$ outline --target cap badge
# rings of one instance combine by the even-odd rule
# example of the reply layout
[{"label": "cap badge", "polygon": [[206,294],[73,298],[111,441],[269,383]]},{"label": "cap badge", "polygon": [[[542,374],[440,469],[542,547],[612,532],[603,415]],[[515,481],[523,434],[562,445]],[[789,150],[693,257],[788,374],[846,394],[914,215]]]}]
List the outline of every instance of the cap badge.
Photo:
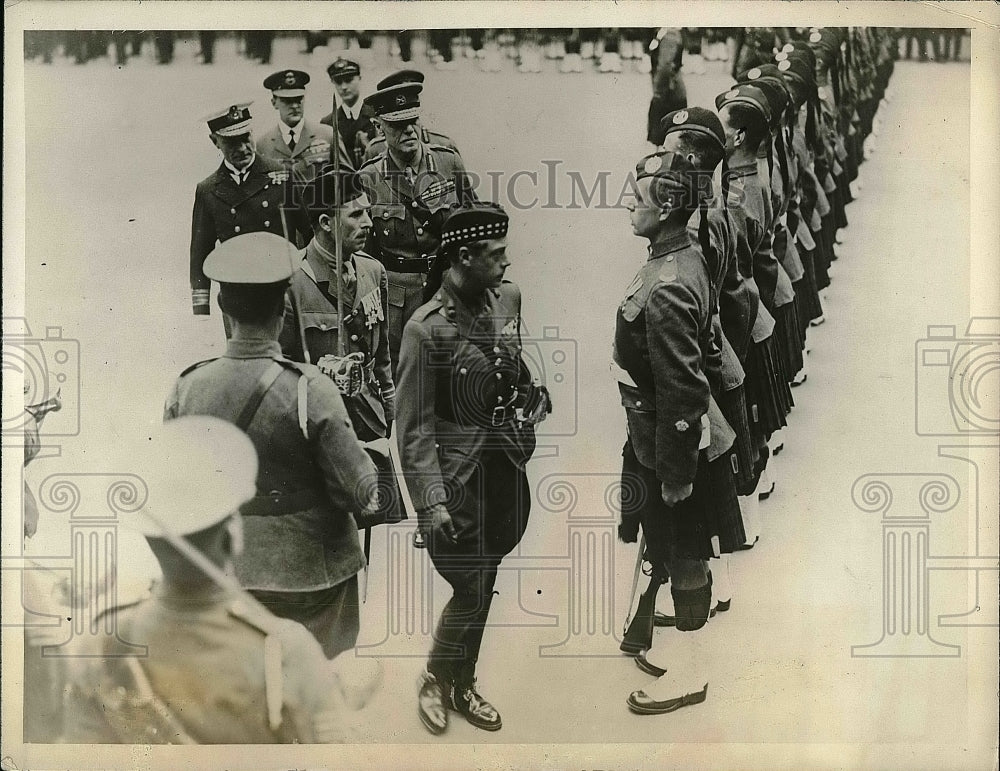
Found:
[{"label": "cap badge", "polygon": [[794,50],[794,46],[790,43],[786,43],[783,47],[782,49],[782,53],[789,53]]},{"label": "cap badge", "polygon": [[395,97],[395,103],[399,106],[403,106],[406,102],[406,97],[401,94]]},{"label": "cap badge", "polygon": [[673,124],[678,125],[685,123],[689,118],[689,114],[687,110],[681,110],[675,114],[672,120]]},{"label": "cap badge", "polygon": [[646,174],[653,174],[660,169],[662,162],[662,157],[653,155],[647,158],[643,167]]},{"label": "cap badge", "polygon": [[781,61],[778,65],[778,69],[783,72],[788,71],[791,67],[791,63],[786,59]]},{"label": "cap badge", "polygon": [[230,120],[237,121],[241,120],[242,116],[242,112],[238,105],[233,105],[229,108],[228,115]]},{"label": "cap badge", "polygon": [[811,34],[809,40],[812,43],[817,43],[821,41],[822,37],[820,32],[816,31]]},{"label": "cap badge", "polygon": [[675,427],[679,432],[683,432],[689,430],[689,424],[686,420],[682,419],[675,422]]},{"label": "cap badge", "polygon": [[293,72],[290,71],[285,74],[285,84],[288,86],[292,86],[296,85],[296,78]]},{"label": "cap badge", "polygon": [[726,93],[725,98],[728,99],[734,99],[740,95],[739,89],[734,89]]},{"label": "cap badge", "polygon": [[752,68],[748,73],[748,79],[754,80],[760,78],[762,74],[760,68]]},{"label": "cap badge", "polygon": [[780,62],[785,61],[788,57],[788,51],[784,50],[778,52],[775,56],[776,61]]}]

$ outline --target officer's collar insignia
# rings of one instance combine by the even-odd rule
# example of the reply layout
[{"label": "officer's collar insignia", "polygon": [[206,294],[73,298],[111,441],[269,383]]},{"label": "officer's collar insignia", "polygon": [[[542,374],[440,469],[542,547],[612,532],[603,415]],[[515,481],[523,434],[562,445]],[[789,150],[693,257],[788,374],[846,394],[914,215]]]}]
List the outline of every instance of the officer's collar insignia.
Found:
[{"label": "officer's collar insignia", "polygon": [[678,125],[685,123],[689,119],[689,114],[687,110],[681,110],[675,114],[672,120],[673,124]]},{"label": "officer's collar insignia", "polygon": [[760,68],[754,68],[749,71],[747,75],[750,80],[754,80],[760,78],[762,74]]},{"label": "officer's collar insignia", "polygon": [[232,105],[229,109],[228,115],[230,120],[234,121],[238,121],[242,119],[242,112],[238,105]]},{"label": "officer's collar insignia", "polygon": [[675,423],[675,427],[679,432],[683,432],[688,430],[689,426],[688,422],[682,418]]}]

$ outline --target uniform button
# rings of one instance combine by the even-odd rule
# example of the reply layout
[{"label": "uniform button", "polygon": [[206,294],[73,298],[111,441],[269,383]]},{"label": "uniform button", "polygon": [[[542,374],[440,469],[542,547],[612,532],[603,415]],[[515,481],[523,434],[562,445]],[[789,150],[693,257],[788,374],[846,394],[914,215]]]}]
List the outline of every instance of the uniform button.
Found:
[{"label": "uniform button", "polygon": [[241,230],[240,226],[235,226],[234,231],[238,234]]},{"label": "uniform button", "polygon": [[497,346],[496,345],[493,349],[493,351],[495,354],[499,354],[500,352],[500,348]]},{"label": "uniform button", "polygon": [[427,286],[427,282],[425,281],[422,282],[422,287],[426,287]]},{"label": "uniform button", "polygon": [[467,373],[467,368],[463,367],[460,370],[460,374],[462,375],[466,375]]},{"label": "uniform button", "polygon": [[267,220],[264,221],[264,226],[267,227],[271,226],[270,225],[270,222]]},{"label": "uniform button", "polygon": [[502,363],[502,359],[498,358],[495,362],[495,365],[499,367]]},{"label": "uniform button", "polygon": [[427,256],[427,254],[426,253],[422,253],[421,256],[421,258],[426,258]]},{"label": "uniform button", "polygon": [[435,443],[435,449],[440,449],[440,445],[439,443]]},{"label": "uniform button", "polygon": [[495,375],[496,379],[500,380],[503,376],[503,374],[499,372],[498,371]]},{"label": "uniform button", "polygon": [[358,339],[358,335],[354,334],[352,334],[350,338],[353,341],[357,341]]},{"label": "uniform button", "polygon": [[423,228],[422,227],[418,227],[417,229],[416,227],[416,232],[418,235],[422,235],[424,232]]},{"label": "uniform button", "polygon": [[497,399],[497,403],[501,403],[503,402],[503,398],[502,396],[498,396]]},{"label": "uniform button", "polygon": [[320,329],[325,331],[327,329],[327,325],[325,322],[321,322],[320,325]]},{"label": "uniform button", "polygon": [[674,259],[673,255],[668,255],[666,259],[666,261],[671,261]]},{"label": "uniform button", "polygon": [[264,189],[268,189],[270,185],[268,182],[267,185],[266,183]]},{"label": "uniform button", "polygon": [[417,201],[415,200],[414,199],[411,203],[411,207],[416,208],[418,205]]},{"label": "uniform button", "polygon": [[640,407],[642,406],[642,402],[641,400],[637,400],[635,405],[636,407]]},{"label": "uniform button", "polygon": [[266,200],[262,201],[262,206],[263,208],[267,208],[269,204],[270,203]]},{"label": "uniform button", "polygon": [[236,210],[235,208],[231,208],[230,212],[234,215],[236,214]]},{"label": "uniform button", "polygon": [[384,211],[383,213],[383,217],[384,219],[388,219],[389,218],[389,214],[388,211]]}]

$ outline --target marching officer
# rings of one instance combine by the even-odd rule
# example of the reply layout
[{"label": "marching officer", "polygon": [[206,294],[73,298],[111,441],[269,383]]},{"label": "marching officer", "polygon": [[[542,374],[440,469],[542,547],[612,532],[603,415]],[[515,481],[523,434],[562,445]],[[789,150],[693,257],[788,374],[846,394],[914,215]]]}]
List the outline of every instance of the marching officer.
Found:
[{"label": "marching officer", "polygon": [[278,340],[283,319],[286,292],[292,272],[290,243],[278,237],[263,233],[239,236],[220,245],[205,262],[206,275],[220,282],[219,306],[231,321],[232,333],[223,357],[191,366],[179,376],[165,406],[165,420],[191,414],[213,415],[237,425],[250,436],[260,459],[256,496],[241,508],[246,528],[246,550],[236,561],[236,574],[242,585],[276,615],[298,621],[312,631],[329,659],[354,646],[359,632],[358,574],[365,566],[354,517],[373,509],[376,496],[375,468],[358,441],[336,385],[314,365],[294,363],[282,356]]},{"label": "marching officer", "polygon": [[[356,62],[339,57],[326,70],[337,94],[338,130],[348,153],[353,168],[359,168],[364,161],[369,143],[377,136],[377,129],[374,122],[375,113],[371,106],[360,99],[361,69]],[[321,124],[333,127],[333,114],[329,113],[320,120]]]},{"label": "marching officer", "polygon": [[[386,313],[388,290],[387,273],[381,264],[361,251],[371,229],[370,202],[359,186],[356,173],[345,169],[338,176],[331,166],[321,170],[311,184],[306,200],[315,235],[302,254],[298,269],[294,271],[285,304],[285,319],[280,338],[283,353],[292,360],[315,363],[342,385],[341,394],[359,440],[371,443],[390,436],[394,414],[395,394],[389,350]],[[378,522],[397,521],[406,517],[397,496],[390,496],[380,503]],[[383,490],[395,489],[395,475],[388,454],[376,454],[373,459],[387,477]],[[339,226],[342,243],[342,264],[337,272],[336,231]],[[338,314],[338,303],[343,311],[343,320]],[[354,383],[349,382],[353,371]]]},{"label": "marching officer", "polygon": [[398,366],[403,328],[406,321],[426,299],[426,288],[435,289],[431,273],[440,243],[442,225],[451,206],[475,199],[474,193],[460,155],[451,149],[422,141],[418,123],[422,85],[418,83],[402,83],[381,89],[367,99],[376,112],[378,122],[387,140],[387,152],[365,164],[359,172],[360,183],[371,202],[372,227],[365,251],[384,265],[388,275],[388,334],[393,367]]},{"label": "marching officer", "polygon": [[418,713],[427,730],[438,735],[448,726],[448,709],[460,712],[472,725],[489,731],[501,729],[501,715],[476,690],[476,669],[499,563],[522,540],[530,508],[530,493],[524,467],[535,449],[535,425],[550,412],[545,387],[534,385],[520,355],[521,294],[516,284],[502,280],[509,263],[506,252],[508,217],[498,205],[475,202],[456,209],[445,222],[441,235],[442,253],[450,263],[432,300],[420,307],[406,325],[399,366],[398,438],[404,474],[434,566],[454,591],[441,614],[418,696]]},{"label": "marching officer", "polygon": [[[623,450],[622,485],[633,492],[624,506],[619,534],[625,542],[635,542],[640,524],[654,576],[669,576],[677,631],[690,632],[703,628],[709,617],[713,587],[706,560],[739,547],[730,530],[718,526],[717,512],[735,505],[735,491],[730,464],[710,463],[712,455],[727,452],[734,436],[712,402],[708,369],[712,348],[714,292],[704,252],[692,243],[687,224],[702,197],[698,171],[681,156],[665,150],[642,159],[636,167],[637,197],[629,207],[634,234],[649,240],[649,257],[627,289],[618,311],[613,351],[629,437]],[[626,701],[632,712],[658,715],[706,700],[708,671],[690,635],[681,635],[671,648],[670,669],[656,667],[661,674],[654,686],[632,693]]]},{"label": "marching officer", "polygon": [[[222,571],[231,571],[233,560],[239,558],[243,543],[242,522],[237,507],[254,497],[258,463],[253,444],[238,428],[213,417],[185,417],[166,425],[130,452],[129,461],[139,461],[148,493],[143,510],[130,514],[126,526],[144,535],[164,574],[151,597],[104,612],[113,616],[119,635],[82,637],[80,656],[72,659],[65,740],[75,743],[224,743],[325,742],[350,740],[344,721],[346,711],[332,664],[325,660],[316,641],[300,625],[279,618],[229,592],[197,567],[169,541],[157,521]],[[118,637],[148,645],[149,655],[141,659],[122,647]]]},{"label": "marching officer", "polygon": [[[403,69],[384,78],[377,83],[376,89],[381,90],[405,83],[411,83],[424,84],[425,76],[422,72],[411,69]],[[418,118],[417,125],[420,132],[422,142],[446,147],[459,154],[459,148],[449,136],[423,126],[422,122]],[[369,144],[364,155],[364,163],[385,153],[386,149],[385,135],[376,135]]]},{"label": "marching officer", "polygon": [[[304,118],[305,87],[311,79],[307,73],[297,70],[283,70],[267,77],[262,84],[272,93],[271,103],[278,115],[277,125],[261,137],[259,144],[259,152],[271,161],[288,169],[293,175],[296,182],[307,182],[315,176],[317,167],[331,161],[331,146],[334,140],[332,129],[323,125],[314,125]],[[341,163],[346,167],[355,168],[356,162],[342,142],[338,142],[338,149],[341,155]]]},{"label": "marching officer", "polygon": [[[285,200],[288,171],[257,154],[252,130],[251,103],[239,103],[213,113],[206,118],[212,141],[222,154],[223,160],[217,171],[197,184],[192,219],[192,231],[190,251],[190,281],[192,292],[192,306],[194,315],[209,315],[211,282],[204,272],[203,265],[216,244],[238,235],[262,231],[280,235],[284,232],[281,217],[281,206]],[[288,225],[300,231],[304,226],[293,212]]]}]

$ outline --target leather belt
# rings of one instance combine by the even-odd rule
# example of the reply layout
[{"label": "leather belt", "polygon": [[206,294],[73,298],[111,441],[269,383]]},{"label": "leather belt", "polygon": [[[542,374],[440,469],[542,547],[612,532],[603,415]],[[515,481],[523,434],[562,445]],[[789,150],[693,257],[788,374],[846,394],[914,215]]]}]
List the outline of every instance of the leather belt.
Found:
[{"label": "leather belt", "polygon": [[314,490],[307,489],[288,493],[282,493],[275,491],[268,494],[258,495],[243,504],[239,509],[241,514],[245,516],[276,516],[290,514],[310,509],[327,501],[326,497]]},{"label": "leather belt", "polygon": [[401,273],[428,273],[434,261],[436,256],[432,254],[426,257],[398,258],[391,255],[382,254],[382,262],[386,270]]}]

